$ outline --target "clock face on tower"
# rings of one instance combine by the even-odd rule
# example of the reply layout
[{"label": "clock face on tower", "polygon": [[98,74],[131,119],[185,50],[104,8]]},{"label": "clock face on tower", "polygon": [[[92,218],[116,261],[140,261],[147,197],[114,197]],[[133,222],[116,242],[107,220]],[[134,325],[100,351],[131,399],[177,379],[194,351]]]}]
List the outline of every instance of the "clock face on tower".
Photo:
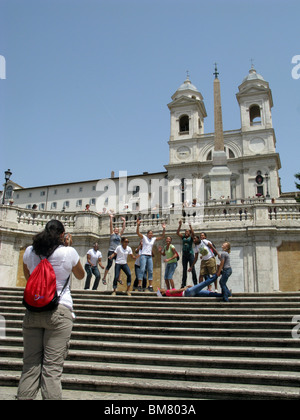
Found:
[{"label": "clock face on tower", "polygon": [[191,153],[191,152],[190,148],[186,146],[182,146],[177,149],[176,154],[178,159],[183,160],[189,157]]}]

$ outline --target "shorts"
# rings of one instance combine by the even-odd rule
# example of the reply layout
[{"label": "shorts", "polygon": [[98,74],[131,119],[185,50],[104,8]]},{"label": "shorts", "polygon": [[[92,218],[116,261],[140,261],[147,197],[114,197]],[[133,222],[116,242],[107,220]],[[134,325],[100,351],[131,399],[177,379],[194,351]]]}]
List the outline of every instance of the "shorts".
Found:
[{"label": "shorts", "polygon": [[203,276],[207,275],[211,275],[215,274],[217,270],[216,261],[214,257],[211,258],[207,260],[202,260],[201,264],[200,275]]}]

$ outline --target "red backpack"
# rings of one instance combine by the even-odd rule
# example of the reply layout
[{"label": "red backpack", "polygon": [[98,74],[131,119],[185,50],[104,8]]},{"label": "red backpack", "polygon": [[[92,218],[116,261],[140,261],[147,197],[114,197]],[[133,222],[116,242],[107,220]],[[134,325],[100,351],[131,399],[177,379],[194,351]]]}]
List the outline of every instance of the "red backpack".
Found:
[{"label": "red backpack", "polygon": [[41,260],[39,264],[35,268],[29,277],[24,291],[23,302],[24,306],[31,311],[40,312],[54,309],[58,306],[60,298],[68,282],[69,276],[59,296],[57,293],[56,278],[54,270],[51,264],[48,260],[51,254],[46,258]]}]

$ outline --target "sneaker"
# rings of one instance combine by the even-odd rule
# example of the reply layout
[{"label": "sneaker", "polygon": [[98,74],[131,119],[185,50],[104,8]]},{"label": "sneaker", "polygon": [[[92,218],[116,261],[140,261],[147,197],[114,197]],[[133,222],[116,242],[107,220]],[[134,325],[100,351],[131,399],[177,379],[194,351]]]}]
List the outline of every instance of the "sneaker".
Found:
[{"label": "sneaker", "polygon": [[142,292],[142,287],[140,286],[138,286],[138,292]]},{"label": "sneaker", "polygon": [[148,289],[150,292],[154,292],[153,287],[151,286],[149,286]]},{"label": "sneaker", "polygon": [[116,292],[114,290],[112,293],[112,296],[116,296]]}]

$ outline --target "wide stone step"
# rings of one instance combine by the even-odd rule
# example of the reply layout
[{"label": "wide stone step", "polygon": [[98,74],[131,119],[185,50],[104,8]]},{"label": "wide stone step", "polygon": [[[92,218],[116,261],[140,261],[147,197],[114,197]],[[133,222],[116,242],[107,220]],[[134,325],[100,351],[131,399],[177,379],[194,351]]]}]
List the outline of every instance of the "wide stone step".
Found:
[{"label": "wide stone step", "polygon": [[[221,344],[204,344],[200,345],[184,344],[159,344],[147,343],[140,341],[133,342],[119,341],[106,341],[76,340],[75,336],[70,342],[70,348],[78,350],[99,351],[103,351],[113,353],[127,352],[135,354],[139,353],[166,354],[192,356],[197,356],[201,357],[204,354],[213,357],[223,356],[230,357],[281,358],[300,359],[300,349],[287,347],[274,347],[252,346],[247,343],[243,346],[236,346],[230,345],[226,346]],[[5,346],[20,347],[23,342],[22,338],[16,337],[7,337],[5,340]]]},{"label": "wide stone step", "polygon": [[[268,386],[248,384],[216,383],[212,382],[177,381],[173,381],[153,379],[113,377],[108,376],[92,377],[89,375],[81,375],[75,376],[64,372],[62,379],[62,383],[63,389],[86,390],[103,392],[128,393],[143,395],[160,395],[166,398],[178,396],[179,397],[202,399],[239,399],[243,400],[247,399],[262,400],[299,400],[299,387],[293,387]],[[16,386],[19,380],[20,374],[12,371],[7,371],[0,374],[0,385],[5,386]]]},{"label": "wide stone step", "polygon": [[[216,332],[218,336],[210,335],[211,330],[200,330],[194,331],[185,330],[181,331],[181,336],[178,332],[178,329],[173,330],[165,329],[156,334],[156,328],[151,335],[151,331],[129,329],[128,331],[123,331],[121,327],[116,328],[108,328],[100,333],[101,328],[97,328],[97,332],[92,332],[88,330],[75,329],[72,333],[72,340],[78,340],[102,342],[109,341],[118,342],[144,343],[161,344],[169,344],[179,346],[184,345],[188,345],[231,346],[241,347],[245,346],[260,347],[286,347],[300,349],[300,341],[289,338],[279,338],[277,329],[274,333],[275,338],[270,338],[267,331],[263,337],[259,337],[260,330],[255,331],[245,330],[241,332],[238,330],[233,334],[229,331],[220,329]],[[22,338],[22,333],[20,329],[6,328],[6,343],[12,345],[21,342]],[[285,334],[290,337],[290,333]]]},{"label": "wide stone step", "polygon": [[[79,362],[66,360],[64,367],[64,373],[72,374],[73,373],[96,376],[128,377],[141,378],[152,378],[173,381],[186,381],[205,382],[255,384],[284,386],[295,387],[300,386],[300,377],[299,373],[286,371],[280,372],[275,372],[263,370],[261,371],[253,371],[241,369],[229,369],[203,368],[191,368],[175,367],[171,369],[164,366],[137,366],[133,364],[93,363],[81,361]],[[5,360],[0,361],[0,367],[2,371],[22,371],[22,360],[15,358],[8,358]]]},{"label": "wide stone step", "polygon": [[[121,328],[124,333],[133,331],[136,327],[146,333],[165,334],[168,330],[175,331],[180,335],[186,330],[193,329],[193,334],[201,335],[202,331],[211,336],[218,336],[220,330],[226,330],[226,334],[233,336],[237,336],[245,331],[247,336],[253,335],[258,336],[281,337],[290,338],[292,330],[297,324],[296,320],[293,321],[293,316],[288,316],[285,320],[281,315],[269,316],[250,316],[236,315],[232,316],[212,315],[204,315],[183,320],[181,316],[172,315],[171,321],[168,316],[157,318],[150,313],[146,319],[142,316],[136,317],[136,313],[122,313],[110,314],[102,312],[101,316],[89,316],[89,314],[84,313],[76,317],[73,329],[75,331],[81,330],[88,331],[103,331],[107,328],[111,328],[116,330]],[[24,312],[0,311],[0,314],[5,318],[7,328],[22,328]]]},{"label": "wide stone step", "polygon": [[[224,302],[220,299],[206,298],[193,298],[189,299],[185,298],[177,298],[175,301],[169,298],[141,301],[136,301],[133,297],[125,296],[121,299],[116,301],[110,297],[100,300],[86,300],[82,299],[78,300],[74,299],[74,306],[79,310],[83,308],[91,310],[103,310],[106,308],[125,308],[129,310],[133,308],[139,311],[141,310],[150,312],[159,310],[163,312],[173,309],[183,312],[187,310],[193,311],[208,309],[212,310],[217,309],[226,310],[230,309],[241,310],[250,310],[251,312],[259,310],[274,309],[282,310],[288,308],[288,309],[299,308],[300,302],[294,300],[290,302],[277,302],[269,301],[263,302],[259,301],[249,302],[238,301],[231,297],[229,302]],[[25,309],[22,303],[22,298],[12,299],[2,297],[0,300],[0,307],[15,307]]]},{"label": "wide stone step", "polygon": [[[97,350],[96,351],[88,350],[80,350],[70,349],[68,355],[68,360],[75,361],[100,362],[103,363],[118,363],[125,364],[165,366],[192,368],[209,367],[223,369],[237,369],[260,370],[300,372],[300,360],[285,358],[272,358],[268,357],[264,358],[247,357],[243,356],[233,358],[230,356],[219,355],[212,358],[210,354],[203,354],[201,357],[195,356],[175,355],[146,353],[118,352],[114,353]],[[23,347],[2,346],[0,349],[0,359],[14,357],[21,358],[23,355]]]},{"label": "wide stone step", "polygon": [[[297,340],[291,340],[293,324],[285,324],[285,329],[278,328],[274,329],[271,323],[270,328],[265,325],[265,329],[261,325],[258,329],[256,323],[246,323],[234,324],[235,328],[231,328],[232,323],[220,322],[217,325],[215,324],[197,322],[192,326],[185,325],[182,329],[174,326],[179,324],[174,324],[167,326],[163,324],[161,327],[157,326],[148,326],[154,324],[151,321],[145,325],[141,322],[137,325],[130,325],[130,320],[127,324],[120,322],[116,318],[111,324],[108,322],[103,325],[86,323],[80,324],[76,321],[73,328],[73,336],[81,333],[84,335],[92,337],[97,334],[120,334],[124,335],[124,339],[128,341],[128,336],[133,334],[146,336],[151,335],[162,336],[167,339],[174,335],[180,341],[185,336],[193,336],[195,340],[198,337],[219,337],[258,338],[287,339],[292,346],[296,346]],[[6,335],[9,336],[17,335],[18,336],[22,334],[22,321],[6,321]],[[160,340],[164,339],[161,336]]]},{"label": "wide stone step", "polygon": [[[269,300],[296,299],[300,299],[300,291],[296,292],[275,292],[265,293],[261,292],[247,293],[234,293],[234,298],[245,300],[245,299],[252,300]],[[115,299],[121,298],[124,296],[124,292],[117,292],[117,295],[112,297],[112,291],[100,291],[77,289],[72,290],[72,294],[74,298],[79,297],[84,297],[85,299],[104,298],[111,297]],[[17,296],[23,296],[24,291],[24,287],[0,287],[0,295]],[[156,293],[152,293],[148,291],[142,292],[132,292],[133,296],[138,299],[156,299]],[[176,300],[178,298],[172,298]]]},{"label": "wide stone step", "polygon": [[[221,317],[211,320],[209,316],[206,320],[199,320],[185,321],[179,324],[177,320],[159,319],[154,318],[146,319],[123,318],[119,316],[115,317],[108,317],[106,313],[106,317],[83,317],[77,317],[74,323],[74,329],[81,329],[93,331],[104,328],[120,328],[124,331],[131,328],[141,328],[145,331],[155,329],[157,332],[162,331],[165,335],[165,330],[171,328],[174,332],[176,328],[179,332],[186,329],[203,330],[201,329],[212,330],[226,329],[231,331],[235,329],[241,331],[245,329],[254,330],[261,330],[262,335],[266,331],[276,330],[280,334],[284,334],[296,325],[296,322],[292,323],[292,319],[288,318],[286,322],[275,319],[272,321],[261,321],[263,320],[254,321],[252,317],[240,320],[235,317],[226,321]],[[2,315],[7,318],[6,325],[15,328],[22,328],[23,314],[18,317],[14,317],[12,313],[8,312],[2,312]],[[184,322],[184,326],[180,327]]]},{"label": "wide stone step", "polygon": [[[211,325],[212,324],[214,329],[219,323],[226,322],[233,328],[250,323],[255,324],[256,328],[289,328],[292,324],[292,320],[297,312],[291,310],[289,315],[287,310],[278,314],[274,311],[269,314],[253,314],[249,315],[247,310],[244,314],[234,313],[227,314],[218,312],[208,311],[200,315],[178,314],[173,311],[171,319],[169,313],[146,313],[148,312],[141,313],[137,316],[135,312],[128,312],[116,311],[112,312],[104,311],[97,311],[96,316],[94,311],[89,311],[88,307],[84,310],[79,311],[75,306],[76,322],[91,324],[118,323],[121,325],[128,323],[131,325],[146,325],[171,326],[183,323],[188,326],[192,326],[196,323]],[[7,320],[23,320],[25,311],[24,307],[2,307],[2,309],[0,304],[0,314],[4,316]]]}]

